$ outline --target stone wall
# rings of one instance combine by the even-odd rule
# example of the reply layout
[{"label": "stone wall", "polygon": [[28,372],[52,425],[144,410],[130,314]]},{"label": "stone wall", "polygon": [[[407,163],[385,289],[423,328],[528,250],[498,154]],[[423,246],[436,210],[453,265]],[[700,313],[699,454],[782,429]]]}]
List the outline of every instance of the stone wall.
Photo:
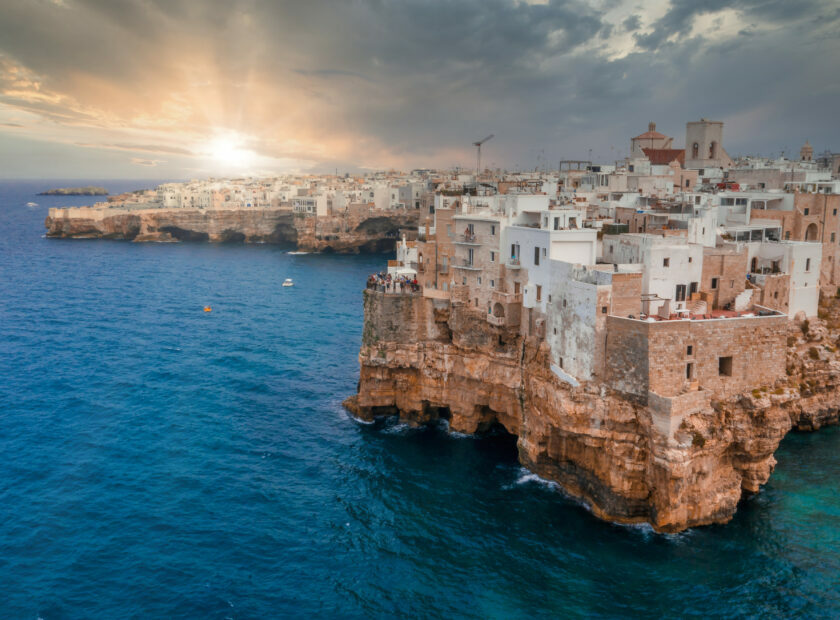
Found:
[{"label": "stone wall", "polygon": [[783,316],[696,320],[680,320],[649,322],[610,316],[607,328],[607,380],[612,388],[647,399],[648,391],[664,396],[677,396],[695,381],[716,398],[725,398],[758,386],[772,385],[785,374],[784,350],[787,333],[787,318]]},{"label": "stone wall", "polygon": [[[746,246],[739,251],[732,247],[725,248],[704,248],[702,277],[699,290],[711,294],[714,308],[723,308],[732,303],[737,296],[745,290],[745,277],[748,272],[748,256]],[[716,277],[718,286],[713,287],[713,281]]]},{"label": "stone wall", "polygon": [[753,301],[765,307],[773,309],[788,314],[790,303],[790,274],[767,274],[760,277],[762,282],[760,290],[757,290],[758,298],[754,296]]}]

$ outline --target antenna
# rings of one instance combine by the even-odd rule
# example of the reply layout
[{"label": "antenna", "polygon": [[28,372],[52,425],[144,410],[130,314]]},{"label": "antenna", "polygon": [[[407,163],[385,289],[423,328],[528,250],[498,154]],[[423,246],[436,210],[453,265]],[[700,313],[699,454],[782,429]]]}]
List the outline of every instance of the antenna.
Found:
[{"label": "antenna", "polygon": [[473,142],[473,146],[477,147],[477,157],[476,176],[478,176],[480,172],[481,168],[481,145],[494,137],[494,134],[490,134],[490,135],[479,141]]}]

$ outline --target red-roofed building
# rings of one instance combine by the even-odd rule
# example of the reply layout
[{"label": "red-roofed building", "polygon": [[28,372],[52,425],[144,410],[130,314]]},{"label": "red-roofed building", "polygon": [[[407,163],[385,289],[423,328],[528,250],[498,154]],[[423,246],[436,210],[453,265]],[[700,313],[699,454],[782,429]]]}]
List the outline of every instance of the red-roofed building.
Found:
[{"label": "red-roofed building", "polygon": [[667,149],[643,148],[642,150],[652,165],[667,165],[676,160],[683,167],[685,160],[685,149]]},{"label": "red-roofed building", "polygon": [[631,155],[640,153],[642,149],[671,149],[674,139],[656,131],[656,125],[653,121],[649,123],[648,131],[631,139]]}]

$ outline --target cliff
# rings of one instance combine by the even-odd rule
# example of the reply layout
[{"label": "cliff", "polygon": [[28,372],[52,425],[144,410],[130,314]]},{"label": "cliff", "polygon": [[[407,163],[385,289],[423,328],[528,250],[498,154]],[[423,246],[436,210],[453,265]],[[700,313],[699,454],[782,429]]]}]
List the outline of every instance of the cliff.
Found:
[{"label": "cliff", "polygon": [[363,214],[341,215],[325,217],[307,217],[292,213],[289,209],[273,208],[206,209],[192,208],[136,208],[97,206],[50,210],[45,222],[48,237],[67,238],[98,238],[131,240],[137,242],[169,242],[180,241],[294,244],[302,251],[352,253],[393,251],[399,230],[403,228],[416,228],[418,220],[417,211],[382,212],[372,211]]},{"label": "cliff", "polygon": [[[621,523],[649,522],[656,530],[670,532],[731,519],[741,498],[757,492],[768,479],[775,465],[774,453],[785,434],[794,428],[810,430],[838,422],[840,395],[840,367],[835,348],[840,321],[836,304],[820,312],[825,318],[789,327],[786,376],[776,382],[721,401],[713,401],[705,390],[690,392],[671,400],[641,402],[593,382],[576,387],[560,379],[550,368],[548,346],[534,337],[523,338],[517,331],[490,326],[483,313],[459,303],[413,295],[387,295],[369,290],[365,292],[365,312],[359,392],[344,403],[353,414],[365,420],[394,414],[414,426],[446,419],[454,432],[481,433],[498,424],[517,437],[520,463],[541,476],[559,483],[565,491],[585,502],[598,517]],[[670,408],[680,407],[684,415],[675,418]]]},{"label": "cliff", "polygon": [[58,188],[41,192],[37,195],[49,195],[72,196],[91,196],[108,195],[108,192],[106,188],[95,186],[86,186],[84,187]]}]

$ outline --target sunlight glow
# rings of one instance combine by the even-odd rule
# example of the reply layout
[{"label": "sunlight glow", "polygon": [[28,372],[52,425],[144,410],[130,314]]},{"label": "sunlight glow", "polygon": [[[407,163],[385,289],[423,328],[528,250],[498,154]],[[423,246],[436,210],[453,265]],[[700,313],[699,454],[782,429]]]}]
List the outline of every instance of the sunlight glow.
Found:
[{"label": "sunlight glow", "polygon": [[233,135],[221,135],[214,139],[210,144],[208,149],[209,155],[217,165],[227,168],[235,168],[239,169],[246,168],[252,165],[256,158],[256,154],[252,151],[242,147],[243,140]]}]

